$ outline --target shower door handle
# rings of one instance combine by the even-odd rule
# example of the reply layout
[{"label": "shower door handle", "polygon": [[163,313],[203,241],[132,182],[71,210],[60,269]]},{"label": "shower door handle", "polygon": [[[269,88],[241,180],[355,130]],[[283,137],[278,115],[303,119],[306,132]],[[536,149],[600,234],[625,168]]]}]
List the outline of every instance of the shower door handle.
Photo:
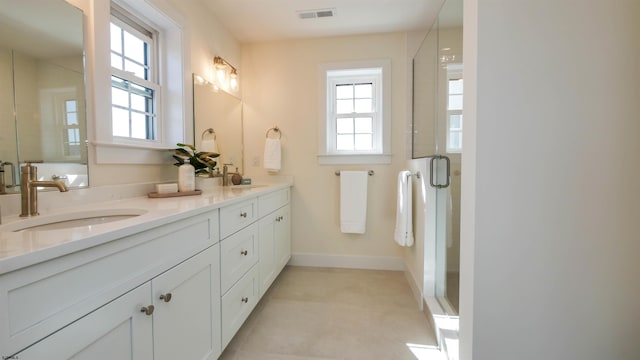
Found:
[{"label": "shower door handle", "polygon": [[[430,185],[435,188],[440,189],[449,187],[450,183],[450,160],[447,156],[441,155],[432,155],[430,162]],[[444,160],[446,164],[446,182],[443,184],[437,184],[435,178],[434,164],[437,165],[439,160]]]}]

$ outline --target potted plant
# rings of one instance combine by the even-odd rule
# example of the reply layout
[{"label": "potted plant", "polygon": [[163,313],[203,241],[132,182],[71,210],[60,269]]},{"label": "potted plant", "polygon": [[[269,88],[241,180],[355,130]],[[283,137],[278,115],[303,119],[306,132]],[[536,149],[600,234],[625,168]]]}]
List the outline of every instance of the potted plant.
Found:
[{"label": "potted plant", "polygon": [[173,164],[177,166],[184,164],[186,159],[188,159],[190,163],[195,169],[195,175],[204,174],[213,174],[213,169],[216,167],[217,163],[214,159],[220,156],[220,154],[212,152],[198,152],[194,145],[178,143],[178,148],[174,149],[174,153],[172,156],[177,162]]}]

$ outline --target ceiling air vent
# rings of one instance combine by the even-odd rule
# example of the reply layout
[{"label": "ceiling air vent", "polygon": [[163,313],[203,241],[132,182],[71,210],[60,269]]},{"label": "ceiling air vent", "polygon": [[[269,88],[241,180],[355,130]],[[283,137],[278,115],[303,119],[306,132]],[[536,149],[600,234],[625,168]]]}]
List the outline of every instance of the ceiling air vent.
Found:
[{"label": "ceiling air vent", "polygon": [[335,9],[321,9],[317,10],[309,10],[297,11],[297,14],[300,19],[307,19],[322,18],[333,17],[335,12]]}]

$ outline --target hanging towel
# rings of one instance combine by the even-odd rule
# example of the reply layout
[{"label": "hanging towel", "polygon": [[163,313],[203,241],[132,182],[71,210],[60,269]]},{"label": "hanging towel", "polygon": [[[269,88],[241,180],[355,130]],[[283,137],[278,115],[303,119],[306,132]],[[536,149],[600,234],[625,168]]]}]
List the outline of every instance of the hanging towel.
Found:
[{"label": "hanging towel", "polygon": [[271,172],[278,172],[281,168],[281,144],[280,139],[267,138],[265,143],[264,154],[264,168]]},{"label": "hanging towel", "polygon": [[411,173],[408,171],[399,171],[397,182],[397,199],[396,222],[396,226],[394,234],[395,241],[401,246],[412,246],[414,242],[412,219],[412,194]]},{"label": "hanging towel", "polygon": [[361,234],[365,233],[366,223],[367,199],[367,189],[368,173],[365,171],[340,171],[340,213],[341,231],[344,233],[354,233]]}]

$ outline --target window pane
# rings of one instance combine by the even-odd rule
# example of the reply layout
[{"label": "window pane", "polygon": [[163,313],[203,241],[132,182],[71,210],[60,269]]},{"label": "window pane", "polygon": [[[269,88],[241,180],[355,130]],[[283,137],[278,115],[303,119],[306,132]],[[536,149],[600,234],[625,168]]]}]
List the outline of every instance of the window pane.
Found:
[{"label": "window pane", "polygon": [[355,133],[366,133],[371,134],[373,129],[372,127],[373,121],[374,120],[370,117],[366,117],[368,118],[356,118],[355,121]]},{"label": "window pane", "polygon": [[121,28],[115,24],[111,23],[110,26],[110,35],[111,51],[113,51],[121,54],[122,52],[121,30]]},{"label": "window pane", "polygon": [[372,110],[372,100],[370,99],[356,99],[355,102],[355,112],[360,113],[370,113]]},{"label": "window pane", "polygon": [[146,63],[146,49],[145,42],[139,38],[126,31],[124,33],[124,55],[129,58],[139,63],[144,64]]},{"label": "window pane", "polygon": [[77,105],[76,101],[66,101],[65,103],[66,111],[69,112],[76,112],[77,110]]},{"label": "window pane", "polygon": [[116,54],[112,53],[111,54],[111,66],[117,69],[122,70],[122,57]]},{"label": "window pane", "polygon": [[140,95],[135,94],[131,94],[131,109],[136,110],[140,112],[145,112],[147,111],[146,104],[146,98]]},{"label": "window pane", "polygon": [[462,115],[450,115],[450,129],[461,129],[462,125]]},{"label": "window pane", "polygon": [[462,133],[460,132],[451,132],[450,135],[450,141],[449,148],[454,150],[463,148],[462,147]]},{"label": "window pane", "polygon": [[112,113],[113,135],[118,136],[129,137],[129,111],[115,107],[112,107]]},{"label": "window pane", "polygon": [[343,135],[337,135],[337,139],[336,146],[337,150],[345,150],[349,151],[350,150],[354,150],[354,144],[353,135],[347,135],[341,134]]},{"label": "window pane", "polygon": [[336,88],[336,98],[339,99],[349,99],[353,98],[353,85],[337,85]]},{"label": "window pane", "polygon": [[112,103],[113,105],[117,105],[123,107],[129,107],[129,101],[128,92],[125,91],[118,88],[112,87]]},{"label": "window pane", "polygon": [[138,113],[131,113],[131,128],[132,132],[131,137],[141,139],[147,139],[147,118],[144,114]]},{"label": "window pane", "polygon": [[337,100],[337,105],[336,112],[339,114],[346,114],[353,113],[353,100],[349,99],[351,100]]},{"label": "window pane", "polygon": [[339,134],[352,134],[354,131],[353,123],[353,119],[351,118],[339,118],[337,119],[336,128],[336,132]]},{"label": "window pane", "polygon": [[449,98],[448,105],[448,109],[451,110],[462,110],[463,108],[463,95],[450,95]]},{"label": "window pane", "polygon": [[80,143],[79,142],[79,133],[78,129],[68,129],[67,132],[68,139],[67,139],[69,143],[74,144]]},{"label": "window pane", "polygon": [[370,82],[369,84],[357,84],[355,87],[355,97],[358,98],[372,98],[372,92],[373,86]]},{"label": "window pane", "polygon": [[356,134],[355,137],[355,150],[372,150],[372,135],[370,134]]},{"label": "window pane", "polygon": [[450,80],[449,83],[449,94],[463,94],[463,81],[464,80],[461,79],[457,80]]},{"label": "window pane", "polygon": [[142,79],[147,79],[145,68],[143,66],[126,59],[125,60],[125,71],[134,73],[135,75],[136,76]]},{"label": "window pane", "polygon": [[69,125],[78,125],[77,113],[67,113],[66,120],[66,124]]}]

